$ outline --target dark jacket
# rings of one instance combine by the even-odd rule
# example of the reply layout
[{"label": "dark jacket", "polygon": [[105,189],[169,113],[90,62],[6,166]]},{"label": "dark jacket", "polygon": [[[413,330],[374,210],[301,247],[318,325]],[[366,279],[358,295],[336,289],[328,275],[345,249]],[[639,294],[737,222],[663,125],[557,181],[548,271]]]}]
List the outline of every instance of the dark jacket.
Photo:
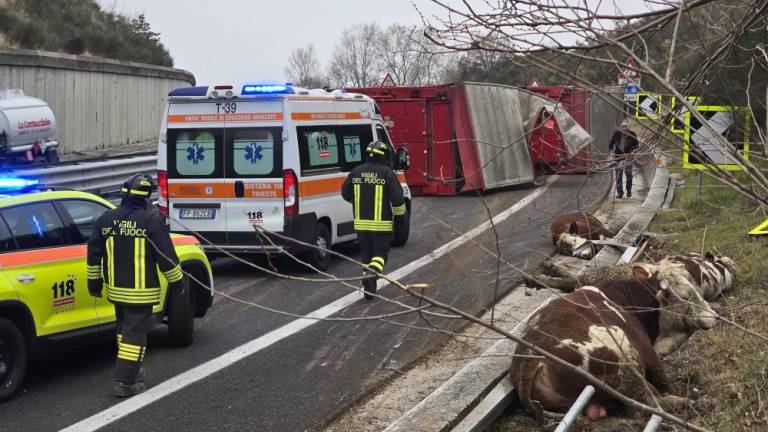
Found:
[{"label": "dark jacket", "polygon": [[[630,130],[626,134],[619,130],[614,132],[609,144],[609,151],[616,155],[620,155],[633,153],[637,148],[639,144],[637,138],[636,133]],[[623,148],[621,144],[622,137],[626,137]]]},{"label": "dark jacket", "polygon": [[133,305],[159,304],[161,296],[161,287],[157,269],[161,271],[171,285],[182,280],[182,274],[173,244],[165,223],[157,212],[148,206],[145,200],[128,199],[120,207],[106,212],[97,220],[88,243],[87,257],[89,292],[99,296],[102,288],[106,284],[108,299],[114,303]]},{"label": "dark jacket", "polygon": [[382,164],[375,162],[368,162],[354,168],[350,173],[342,186],[342,197],[354,205],[354,227],[356,231],[366,231],[393,232],[393,216],[403,216],[406,211],[403,190],[396,175],[392,169]]}]

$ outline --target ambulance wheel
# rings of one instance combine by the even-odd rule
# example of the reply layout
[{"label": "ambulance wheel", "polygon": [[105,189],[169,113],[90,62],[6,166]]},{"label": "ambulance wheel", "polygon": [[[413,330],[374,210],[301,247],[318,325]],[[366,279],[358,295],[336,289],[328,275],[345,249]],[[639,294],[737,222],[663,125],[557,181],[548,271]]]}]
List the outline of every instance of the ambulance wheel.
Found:
[{"label": "ambulance wheel", "polygon": [[49,164],[54,164],[59,162],[59,158],[57,150],[53,149],[49,149],[45,154],[45,161]]},{"label": "ambulance wheel", "polygon": [[323,271],[327,270],[330,264],[332,257],[331,253],[327,250],[331,248],[331,236],[329,231],[325,224],[321,223],[317,223],[315,229],[312,244],[324,249],[324,250],[313,248],[306,253],[305,260],[307,263],[319,270]]},{"label": "ambulance wheel", "polygon": [[404,246],[407,242],[409,237],[410,227],[410,211],[411,210],[407,209],[405,214],[402,218],[402,220],[395,224],[395,228],[393,237],[391,245],[396,247],[400,247]]},{"label": "ambulance wheel", "polygon": [[169,340],[172,345],[179,347],[185,347],[191,345],[194,339],[194,312],[191,297],[191,288],[188,280],[186,277],[181,280],[184,286],[184,293],[180,294],[175,290],[168,292],[168,303],[167,320],[169,332]]},{"label": "ambulance wheel", "polygon": [[22,334],[15,324],[9,320],[4,318],[0,318],[0,402],[9,401],[20,388],[26,374],[28,357],[26,342]]}]

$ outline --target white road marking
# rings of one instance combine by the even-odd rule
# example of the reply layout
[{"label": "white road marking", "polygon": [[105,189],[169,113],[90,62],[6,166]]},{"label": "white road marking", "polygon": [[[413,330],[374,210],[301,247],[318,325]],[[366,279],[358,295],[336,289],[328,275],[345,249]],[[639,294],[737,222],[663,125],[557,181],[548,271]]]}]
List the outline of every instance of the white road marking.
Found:
[{"label": "white road marking", "polygon": [[[157,385],[138,395],[134,396],[103,411],[61,430],[61,432],[88,432],[95,431],[114,422],[223,369],[319,322],[316,318],[326,318],[361,300],[360,292],[353,292],[307,315],[308,318],[297,319],[236,348]],[[416,260],[388,274],[395,279],[400,279],[443,256],[491,228],[491,221],[486,221],[471,230]],[[493,217],[493,224],[497,224],[524,208],[544,193],[558,177],[551,175],[543,185],[506,210]],[[388,284],[385,280],[379,280],[378,287],[380,288]]]}]

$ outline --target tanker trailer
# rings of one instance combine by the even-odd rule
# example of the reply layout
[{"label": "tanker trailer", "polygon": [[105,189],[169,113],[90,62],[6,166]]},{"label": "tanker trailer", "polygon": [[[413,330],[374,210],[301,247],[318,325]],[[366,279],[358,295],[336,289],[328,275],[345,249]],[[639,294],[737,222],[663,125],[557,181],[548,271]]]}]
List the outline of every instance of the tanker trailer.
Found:
[{"label": "tanker trailer", "polygon": [[10,165],[20,161],[56,163],[59,159],[57,150],[58,142],[54,139],[56,132],[56,122],[53,112],[45,101],[32,97],[24,95],[23,91],[18,89],[0,90],[0,161]]}]

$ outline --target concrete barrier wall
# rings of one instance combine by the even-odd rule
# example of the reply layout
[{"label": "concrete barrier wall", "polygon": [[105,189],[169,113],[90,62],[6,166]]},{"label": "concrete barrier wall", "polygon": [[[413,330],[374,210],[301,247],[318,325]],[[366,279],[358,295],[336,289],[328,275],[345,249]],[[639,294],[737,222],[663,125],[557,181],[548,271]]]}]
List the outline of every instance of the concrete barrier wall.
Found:
[{"label": "concrete barrier wall", "polygon": [[15,88],[23,89],[25,94],[45,100],[52,108],[57,119],[59,147],[59,154],[99,150],[110,150],[131,144],[156,141],[168,91],[174,88],[194,85],[195,79],[191,73],[182,70],[157,66],[38,51],[1,49],[0,54],[0,89]]}]

